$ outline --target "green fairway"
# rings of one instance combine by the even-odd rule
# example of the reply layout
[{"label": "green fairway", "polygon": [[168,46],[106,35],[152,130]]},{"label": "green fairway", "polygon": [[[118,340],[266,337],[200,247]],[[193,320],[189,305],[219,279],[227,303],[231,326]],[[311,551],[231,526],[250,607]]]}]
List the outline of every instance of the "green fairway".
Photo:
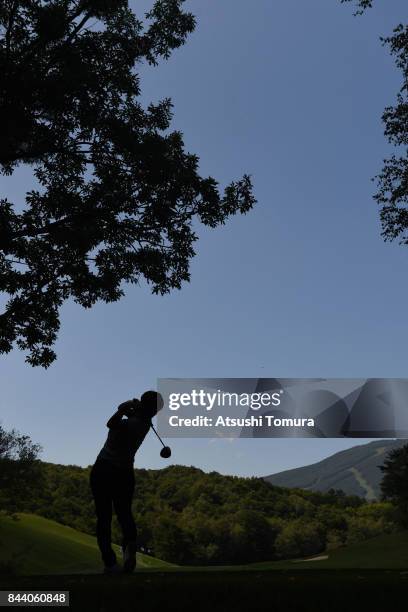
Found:
[{"label": "green fairway", "polygon": [[324,553],[309,560],[297,560],[254,564],[252,568],[261,569],[297,569],[302,570],[309,569],[314,570],[347,569],[381,569],[390,570],[395,569],[408,570],[408,532],[399,532],[401,533],[383,535],[352,545],[344,547]]},{"label": "green fairway", "polygon": [[403,532],[392,534],[384,535],[362,542],[332,551],[330,551],[326,560],[299,563],[303,569],[317,569],[316,565],[321,569],[349,569],[353,568],[376,569],[408,569],[408,532]]},{"label": "green fairway", "polygon": [[[18,573],[25,574],[56,574],[93,573],[101,571],[101,562],[95,538],[55,522],[35,515],[25,514],[20,514],[17,521],[3,516],[0,519],[0,564],[13,559],[17,565]],[[138,566],[144,568],[162,568],[170,565],[166,562],[138,553]],[[119,546],[115,551],[120,554]]]}]

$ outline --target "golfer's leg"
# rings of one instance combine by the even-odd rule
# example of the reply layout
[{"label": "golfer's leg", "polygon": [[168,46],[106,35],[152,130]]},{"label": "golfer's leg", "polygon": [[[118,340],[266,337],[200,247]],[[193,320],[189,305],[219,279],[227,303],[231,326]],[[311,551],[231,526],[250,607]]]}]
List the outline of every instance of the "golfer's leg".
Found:
[{"label": "golfer's leg", "polygon": [[108,482],[98,470],[94,470],[91,474],[91,487],[94,499],[97,520],[96,529],[97,540],[103,561],[106,567],[112,567],[116,562],[116,556],[111,545],[112,499],[109,489]]},{"label": "golfer's leg", "polygon": [[137,530],[132,512],[132,502],[135,484],[133,470],[124,472],[118,480],[113,499],[113,503],[116,515],[122,531],[122,547],[125,548],[129,543],[133,544],[135,551],[136,549]]}]

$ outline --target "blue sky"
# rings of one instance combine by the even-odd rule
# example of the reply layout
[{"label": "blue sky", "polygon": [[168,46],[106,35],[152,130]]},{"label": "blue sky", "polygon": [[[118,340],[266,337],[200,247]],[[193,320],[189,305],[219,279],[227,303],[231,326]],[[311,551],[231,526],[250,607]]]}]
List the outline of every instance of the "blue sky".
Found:
[{"label": "blue sky", "polygon": [[[25,365],[24,355],[16,351],[1,360],[0,418],[4,427],[16,427],[44,446],[44,460],[85,465],[92,463],[106,435],[105,422],[120,402],[156,386],[156,377],[406,377],[408,330],[406,313],[408,249],[381,241],[377,206],[371,199],[376,187],[370,180],[389,151],[380,120],[384,106],[393,103],[401,80],[389,54],[378,39],[406,17],[406,1],[381,1],[363,17],[354,18],[352,7],[333,0],[191,0],[188,5],[198,18],[198,27],[185,46],[157,68],[141,68],[144,102],[171,96],[175,106],[174,127],[183,131],[187,149],[200,155],[202,174],[212,174],[223,185],[246,172],[252,173],[258,202],[255,210],[215,230],[201,230],[190,283],[167,297],[152,296],[146,287],[131,288],[121,302],[85,311],[70,302],[63,307],[57,362],[47,371]],[[262,475],[309,463],[360,442],[355,440],[196,440],[174,440],[172,461],[233,474]],[[18,203],[30,185],[30,173],[22,168],[11,179],[1,178],[2,192]],[[136,458],[138,467],[163,467],[158,442],[150,435]],[[133,4],[147,8],[152,4],[145,0]]]}]

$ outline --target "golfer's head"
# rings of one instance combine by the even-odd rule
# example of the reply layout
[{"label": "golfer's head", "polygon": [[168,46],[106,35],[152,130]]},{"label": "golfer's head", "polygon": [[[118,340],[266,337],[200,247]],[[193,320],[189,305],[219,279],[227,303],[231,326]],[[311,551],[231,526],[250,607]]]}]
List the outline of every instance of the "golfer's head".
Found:
[{"label": "golfer's head", "polygon": [[154,391],[147,391],[140,397],[141,408],[144,413],[148,418],[152,418],[163,408],[164,402],[161,394]]}]

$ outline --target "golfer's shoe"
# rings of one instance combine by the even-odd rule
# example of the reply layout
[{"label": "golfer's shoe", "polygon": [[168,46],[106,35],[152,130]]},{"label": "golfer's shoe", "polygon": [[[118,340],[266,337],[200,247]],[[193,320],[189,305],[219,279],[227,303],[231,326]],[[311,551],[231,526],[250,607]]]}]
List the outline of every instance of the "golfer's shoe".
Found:
[{"label": "golfer's shoe", "polygon": [[136,542],[129,542],[126,547],[122,547],[123,557],[123,573],[132,573],[136,566]]},{"label": "golfer's shoe", "polygon": [[122,569],[119,564],[116,563],[110,566],[106,566],[104,567],[104,571],[103,573],[107,575],[113,575],[121,573]]}]

